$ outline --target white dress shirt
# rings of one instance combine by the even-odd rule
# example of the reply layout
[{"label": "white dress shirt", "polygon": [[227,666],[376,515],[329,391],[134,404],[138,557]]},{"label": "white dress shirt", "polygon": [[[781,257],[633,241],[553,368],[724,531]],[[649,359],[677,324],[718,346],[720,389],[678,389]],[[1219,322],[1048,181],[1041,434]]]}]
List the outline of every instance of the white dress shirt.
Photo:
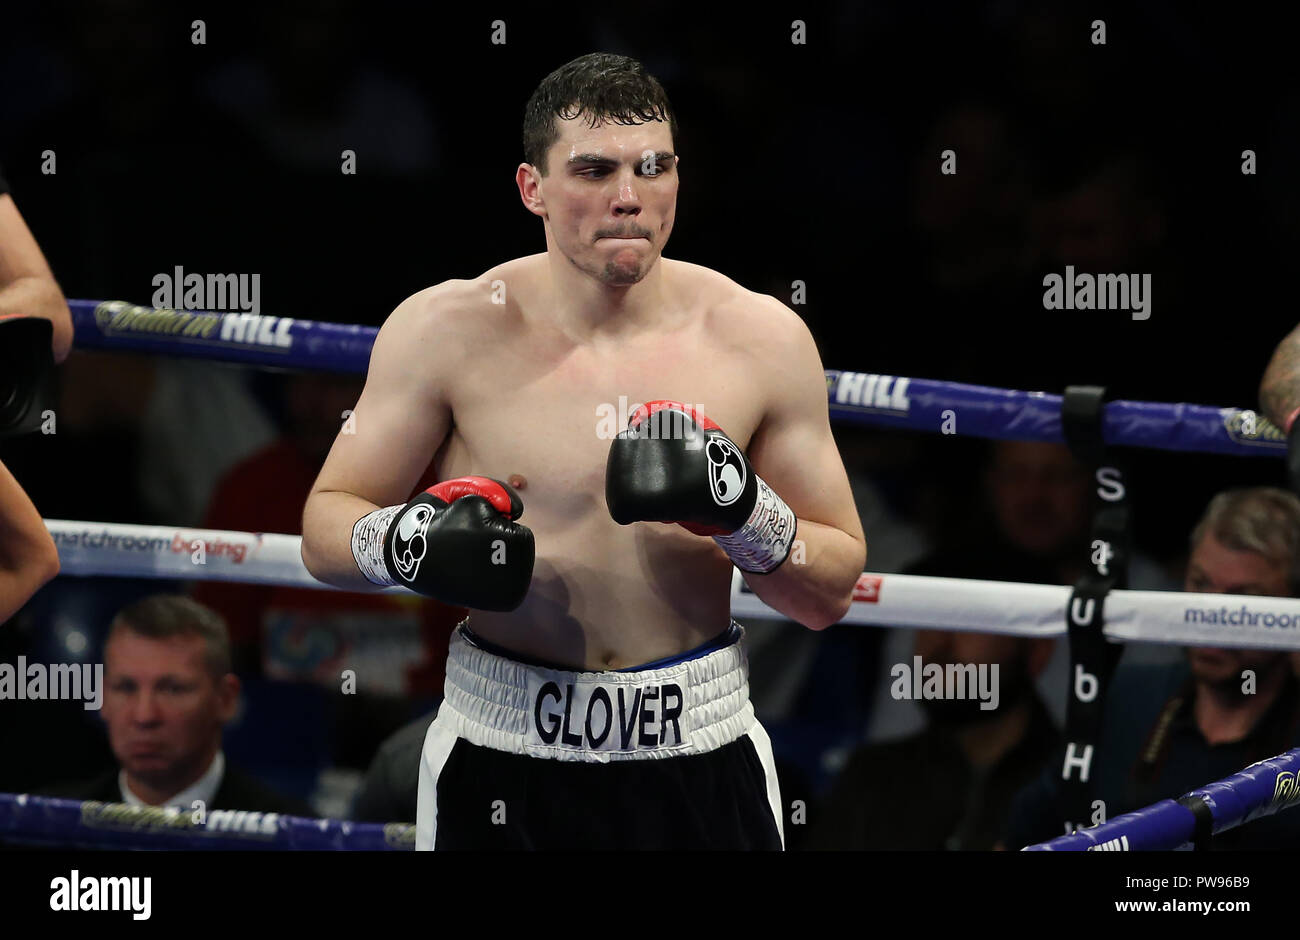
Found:
[{"label": "white dress shirt", "polygon": [[[177,807],[185,811],[194,810],[193,801],[202,801],[205,811],[210,808],[223,778],[225,766],[223,751],[218,751],[205,773],[194,783],[167,800],[164,805]],[[148,805],[128,787],[126,770],[119,771],[119,788],[125,803],[140,806]]]}]

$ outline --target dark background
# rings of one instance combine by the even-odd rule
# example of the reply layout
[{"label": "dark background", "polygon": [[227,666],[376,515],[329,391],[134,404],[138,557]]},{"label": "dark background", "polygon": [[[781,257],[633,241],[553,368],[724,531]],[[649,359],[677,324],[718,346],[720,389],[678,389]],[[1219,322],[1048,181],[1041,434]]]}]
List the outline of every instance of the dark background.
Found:
[{"label": "dark background", "polygon": [[[540,221],[522,209],[514,182],[524,101],[547,72],[587,51],[619,52],[640,58],[664,85],[680,119],[681,191],[669,256],[713,267],[746,287],[791,301],[791,282],[805,282],[807,302],[799,306],[829,367],[1059,392],[1069,383],[1103,383],[1119,398],[1255,407],[1259,378],[1275,344],[1298,320],[1290,286],[1297,233],[1300,96],[1294,80],[1295,23],[1266,6],[1171,2],[1082,3],[950,2],[801,5],[709,10],[698,4],[409,5],[381,0],[201,6],[113,0],[11,5],[0,28],[0,167],[67,296],[149,303],[156,272],[259,272],[262,313],[377,326],[406,295],[448,278],[472,277],[507,258],[545,250]],[[134,439],[145,408],[128,405],[60,433],[55,458],[17,441],[1,452],[47,517],[196,524],[199,519],[154,517]],[[841,430],[847,467],[876,480],[899,514],[920,523],[938,544],[970,521],[982,443],[943,437]],[[1228,485],[1282,482],[1281,462],[1135,451],[1133,461],[1138,546],[1176,572],[1189,529],[1212,494]],[[1135,322],[1127,312],[1044,311],[1041,276],[1064,268],[1153,274],[1152,317]],[[144,360],[79,352],[64,369],[65,393],[90,375],[128,397]],[[283,418],[276,375],[249,378],[271,417]],[[958,151],[958,175],[939,175],[940,150]],[[357,151],[357,175],[340,173],[341,149]],[[807,22],[807,45],[789,42],[794,18]],[[1107,45],[1091,44],[1091,20],[1106,21]],[[1258,174],[1241,174],[1242,150],[1257,152]],[[190,44],[194,18],[207,23],[206,46]],[[491,44],[493,18],[506,21],[506,44]],[[44,150],[57,153],[57,175],[40,173]]]},{"label": "dark background", "polygon": [[[1174,2],[841,4],[762,14],[671,3],[629,8],[505,8],[496,12],[382,2],[281,3],[204,13],[167,4],[117,1],[34,5],[9,11],[0,42],[0,158],[18,203],[69,296],[148,303],[159,270],[260,272],[264,313],[376,325],[409,293],[450,277],[471,277],[506,258],[544,250],[539,221],[521,208],[513,181],[524,101],[547,71],[593,49],[637,55],[662,80],[680,116],[683,164],[678,220],[667,254],[713,267],[748,287],[790,300],[792,281],[805,282],[807,303],[796,307],[817,336],[827,367],[1056,391],[1071,383],[1106,383],[1116,397],[1251,406],[1269,351],[1296,319],[1286,288],[1296,237],[1297,94],[1290,63],[1295,32],[1269,8]],[[1044,311],[1040,276],[1072,262],[1080,269],[1153,272],[1153,317],[1135,322],[1124,312]],[[1189,519],[1224,476],[1274,479],[1273,463],[1196,457],[1197,474],[1176,472],[1190,457],[1151,457],[1137,469],[1177,475],[1145,495]],[[939,175],[939,150],[959,150],[958,175]],[[1122,181],[1089,190],[1089,178],[1119,164]],[[342,145],[358,152],[358,174],[339,173]],[[806,18],[808,45],[790,44],[790,21]],[[190,44],[190,21],[205,18],[207,45]],[[1106,20],[1107,45],[1091,45],[1089,22]],[[1239,172],[1244,148],[1258,152],[1258,175]],[[491,19],[505,19],[507,44],[491,45]],[[43,150],[57,152],[58,175],[39,173]]]}]

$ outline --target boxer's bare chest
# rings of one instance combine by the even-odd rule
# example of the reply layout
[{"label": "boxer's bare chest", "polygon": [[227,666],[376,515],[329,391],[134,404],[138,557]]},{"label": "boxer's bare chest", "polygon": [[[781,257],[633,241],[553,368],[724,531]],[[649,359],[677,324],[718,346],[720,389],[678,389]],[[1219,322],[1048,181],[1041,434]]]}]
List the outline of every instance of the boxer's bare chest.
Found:
[{"label": "boxer's bare chest", "polygon": [[546,329],[514,333],[493,346],[491,354],[459,371],[450,392],[454,430],[439,458],[439,477],[475,473],[506,479],[514,474],[524,479],[525,508],[536,523],[556,515],[571,519],[604,510],[604,472],[611,439],[626,426],[630,411],[645,401],[668,399],[694,405],[744,448],[761,420],[763,404],[761,374],[733,338],[712,335],[708,317],[702,311],[675,328],[589,342],[575,342]]}]

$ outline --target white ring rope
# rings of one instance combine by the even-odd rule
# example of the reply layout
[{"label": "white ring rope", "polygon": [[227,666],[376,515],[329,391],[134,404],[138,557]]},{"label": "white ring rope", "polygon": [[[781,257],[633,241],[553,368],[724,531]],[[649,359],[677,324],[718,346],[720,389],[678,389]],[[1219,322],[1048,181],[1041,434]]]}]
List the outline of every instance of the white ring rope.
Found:
[{"label": "white ring rope", "polygon": [[58,520],[44,520],[58,550],[62,575],[218,581],[310,588],[331,590],[332,586],[319,582],[306,570],[300,555],[301,536],[205,529]]},{"label": "white ring rope", "polygon": [[[59,552],[62,575],[217,581],[335,590],[307,573],[300,557],[300,536],[218,530],[58,520],[45,520]],[[1062,636],[1066,631],[1065,613],[1072,591],[1066,586],[870,573],[860,576],[851,610],[840,622],[876,626],[968,631],[1036,637]],[[1111,640],[1237,648],[1300,650],[1300,599],[1153,591],[1114,590],[1104,600],[1105,634]],[[738,617],[787,619],[753,594],[734,570],[732,586],[732,614]]]},{"label": "white ring rope", "polygon": [[[1066,586],[892,574],[862,575],[854,597],[870,596],[872,600],[855,600],[848,615],[840,622],[877,626],[993,633],[1035,637],[1059,636],[1066,633],[1065,614],[1073,589]],[[1113,590],[1104,601],[1105,634],[1110,640],[1229,648],[1300,649],[1300,599],[1155,591]],[[735,616],[779,616],[746,588],[737,588],[738,577],[733,579],[732,611]]]}]

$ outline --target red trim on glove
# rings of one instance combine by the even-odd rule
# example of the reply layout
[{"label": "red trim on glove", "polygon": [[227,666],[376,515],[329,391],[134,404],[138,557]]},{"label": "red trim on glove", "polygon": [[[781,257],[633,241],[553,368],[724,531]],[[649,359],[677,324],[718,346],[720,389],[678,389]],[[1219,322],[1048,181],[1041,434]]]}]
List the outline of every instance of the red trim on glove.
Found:
[{"label": "red trim on glove", "polygon": [[511,519],[515,518],[515,499],[507,487],[495,480],[479,476],[468,476],[441,482],[427,489],[426,492],[450,504],[460,498],[467,496],[480,496],[487,499],[495,510]]},{"label": "red trim on glove", "polygon": [[722,430],[719,426],[693,407],[676,401],[666,400],[656,400],[646,403],[634,411],[629,421],[629,428],[634,428],[657,412],[667,410],[677,410],[687,415],[698,425],[705,430]]},{"label": "red trim on glove", "polygon": [[677,522],[676,524],[697,535],[709,537],[728,535],[735,530],[728,530],[722,527],[717,526],[713,526],[690,522]]},{"label": "red trim on glove", "polygon": [[1292,411],[1285,421],[1283,431],[1284,429],[1284,434],[1289,435],[1292,427],[1300,415],[1300,407]]}]

